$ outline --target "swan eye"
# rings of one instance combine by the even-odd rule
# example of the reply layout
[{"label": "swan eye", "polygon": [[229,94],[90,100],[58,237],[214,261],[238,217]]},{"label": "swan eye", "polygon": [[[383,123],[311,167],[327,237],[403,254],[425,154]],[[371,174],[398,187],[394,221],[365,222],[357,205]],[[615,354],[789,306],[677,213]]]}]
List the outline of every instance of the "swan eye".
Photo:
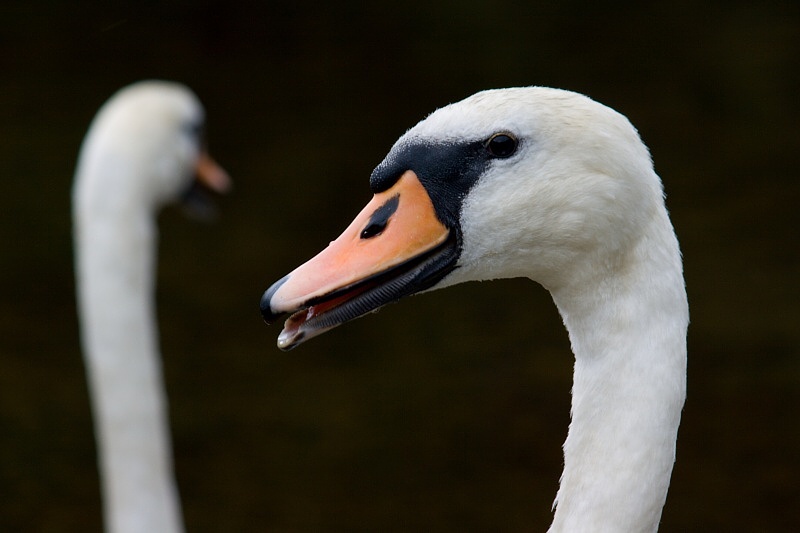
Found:
[{"label": "swan eye", "polygon": [[203,122],[194,122],[186,123],[183,127],[184,131],[189,135],[189,137],[199,144],[202,144],[205,140],[205,126]]},{"label": "swan eye", "polygon": [[506,133],[497,133],[490,138],[486,143],[486,148],[492,156],[500,158],[505,158],[513,155],[516,151],[518,144],[517,139],[511,135]]}]

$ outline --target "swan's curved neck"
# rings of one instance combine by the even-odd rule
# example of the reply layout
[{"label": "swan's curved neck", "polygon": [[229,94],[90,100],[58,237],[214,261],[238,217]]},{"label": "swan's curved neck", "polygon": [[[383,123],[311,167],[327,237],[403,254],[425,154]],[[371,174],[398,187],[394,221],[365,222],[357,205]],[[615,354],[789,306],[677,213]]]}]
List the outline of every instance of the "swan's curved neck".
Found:
[{"label": "swan's curved neck", "polygon": [[153,212],[104,208],[88,203],[79,193],[76,197],[75,236],[77,248],[77,278],[83,344],[94,416],[103,492],[106,530],[115,533],[129,533],[151,531],[175,533],[183,531],[179,500],[173,481],[171,450],[154,311],[154,267],[157,236]]},{"label": "swan's curved neck", "polygon": [[575,356],[574,383],[572,394],[572,420],[564,448],[565,465],[556,502],[556,511],[550,532],[651,532],[657,529],[666,496],[675,455],[676,436],[685,395],[687,305],[679,249],[665,210],[661,209],[642,239],[633,249],[617,257],[605,268],[596,263],[573,285],[552,290],[553,297],[567,327]]}]

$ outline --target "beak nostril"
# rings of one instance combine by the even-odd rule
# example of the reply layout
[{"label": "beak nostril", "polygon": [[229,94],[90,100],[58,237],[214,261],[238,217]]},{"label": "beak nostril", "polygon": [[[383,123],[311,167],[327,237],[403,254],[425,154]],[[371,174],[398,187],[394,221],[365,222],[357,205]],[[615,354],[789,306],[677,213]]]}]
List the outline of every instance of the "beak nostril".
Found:
[{"label": "beak nostril", "polygon": [[383,232],[386,227],[388,221],[381,223],[370,222],[370,224],[362,231],[360,235],[361,239],[368,239],[376,236]]},{"label": "beak nostril", "polygon": [[385,229],[391,217],[396,211],[399,205],[399,193],[388,200],[373,213],[366,227],[360,234],[360,239],[369,239],[381,234]]}]

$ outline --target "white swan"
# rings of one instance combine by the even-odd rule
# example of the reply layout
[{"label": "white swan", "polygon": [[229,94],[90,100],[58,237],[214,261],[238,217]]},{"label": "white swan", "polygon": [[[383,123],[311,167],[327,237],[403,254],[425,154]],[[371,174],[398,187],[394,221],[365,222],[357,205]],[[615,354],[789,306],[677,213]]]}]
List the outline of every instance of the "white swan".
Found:
[{"label": "white swan", "polygon": [[154,276],[157,238],[156,215],[159,207],[189,190],[194,174],[212,189],[225,190],[229,183],[227,175],[202,149],[200,136],[204,115],[200,102],[187,88],[174,83],[150,81],[135,84],[119,91],[97,113],[85,138],[79,156],[73,192],[74,235],[76,251],[76,269],[81,336],[94,415],[102,485],[106,530],[115,533],[168,533],[184,531],[178,493],[173,478],[167,410],[161,372],[154,307]]},{"label": "white swan", "polygon": [[402,136],[370,177],[374,198],[334,243],[268,289],[261,300],[261,311],[268,324],[284,313],[293,313],[278,340],[279,348],[289,349],[311,337],[409,294],[467,281],[525,276],[549,289],[568,330],[575,357],[572,418],[564,449],[564,465],[551,532],[649,532],[657,530],[675,457],[676,437],[685,396],[687,305],[679,247],[664,204],[661,182],[635,129],[622,115],[579,94],[548,88],[517,88],[485,91],[436,111]]}]

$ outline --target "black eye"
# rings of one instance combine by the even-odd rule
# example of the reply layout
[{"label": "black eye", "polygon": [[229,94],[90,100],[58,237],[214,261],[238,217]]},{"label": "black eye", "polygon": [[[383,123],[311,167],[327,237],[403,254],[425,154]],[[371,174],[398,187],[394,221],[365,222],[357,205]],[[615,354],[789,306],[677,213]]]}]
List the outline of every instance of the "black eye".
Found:
[{"label": "black eye", "polygon": [[518,143],[517,139],[511,135],[506,133],[496,133],[486,141],[486,148],[492,156],[500,158],[505,158],[513,155],[516,151]]},{"label": "black eye", "polygon": [[198,143],[203,143],[205,140],[205,126],[203,122],[198,122],[195,121],[184,124],[184,129],[192,138],[196,139]]}]

